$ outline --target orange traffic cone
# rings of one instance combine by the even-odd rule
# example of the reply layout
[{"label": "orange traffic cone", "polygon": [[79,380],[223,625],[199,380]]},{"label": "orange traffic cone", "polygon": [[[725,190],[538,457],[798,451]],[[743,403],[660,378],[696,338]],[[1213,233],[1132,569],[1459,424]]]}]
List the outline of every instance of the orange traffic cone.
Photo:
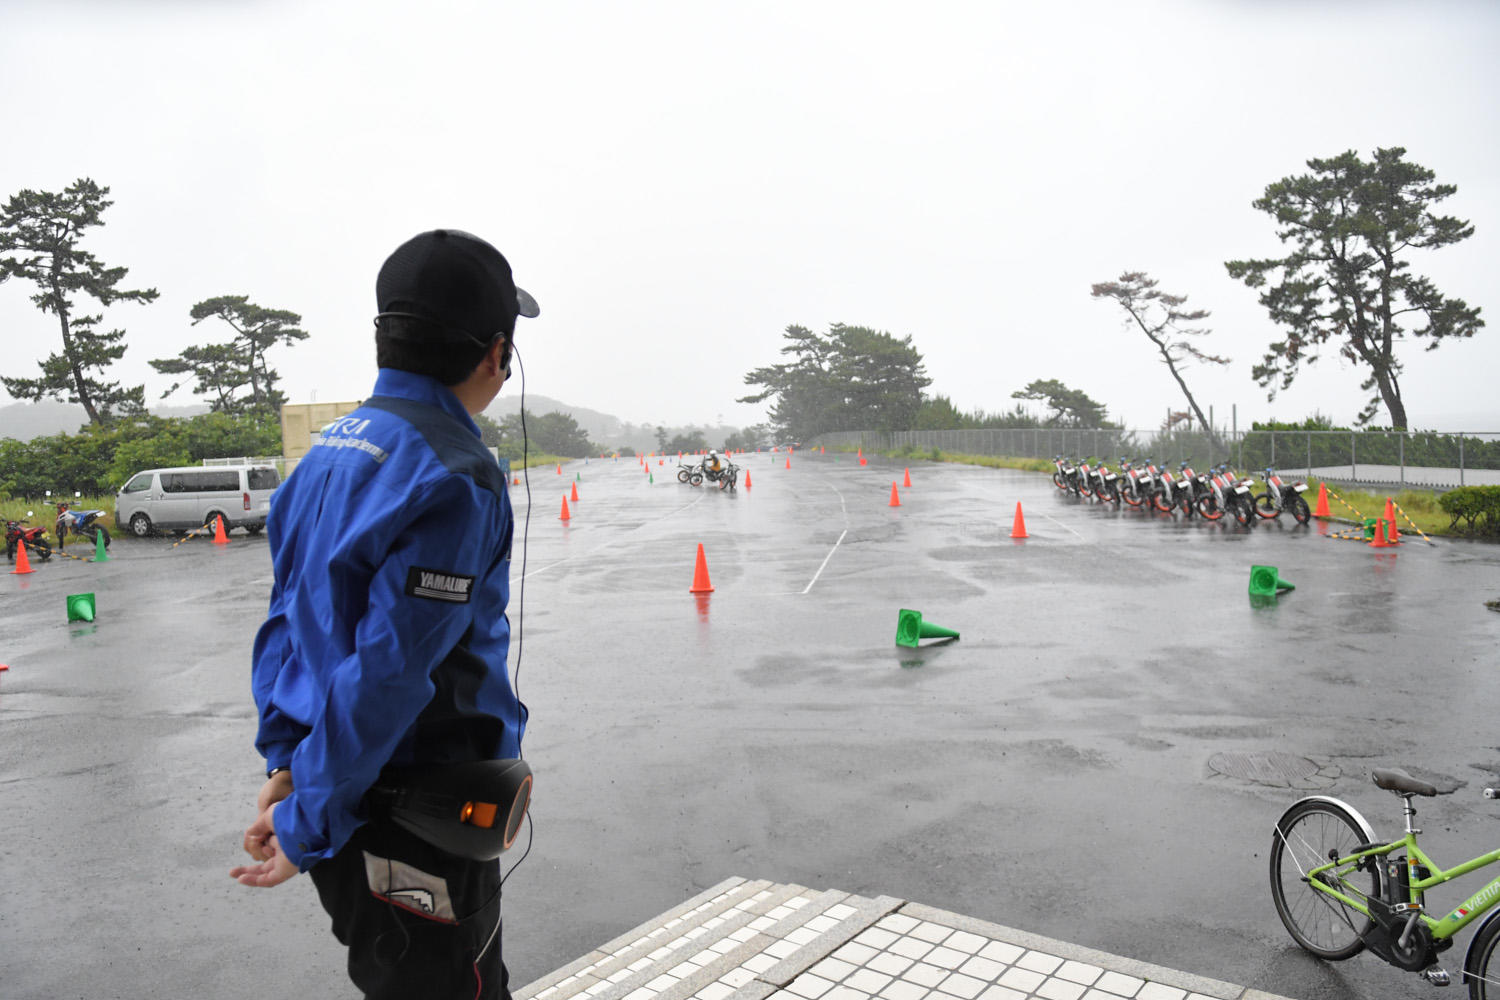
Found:
[{"label": "orange traffic cone", "polygon": [[566,496],[564,496],[561,507],[560,520],[566,521],[570,520],[570,513],[568,505],[568,500]]},{"label": "orange traffic cone", "polygon": [[513,477],[512,486],[520,486],[520,480],[519,476]]},{"label": "orange traffic cone", "polygon": [[223,515],[219,515],[216,519],[216,527],[213,542],[218,545],[227,545],[229,541],[226,533]]},{"label": "orange traffic cone", "polygon": [[1367,544],[1371,547],[1389,547],[1385,531],[1385,521],[1378,521],[1376,524],[1374,538]]},{"label": "orange traffic cone", "polygon": [[1328,501],[1328,494],[1326,483],[1320,483],[1319,494],[1315,510],[1314,511],[1314,516],[1322,518],[1331,517]]},{"label": "orange traffic cone", "polygon": [[689,593],[712,593],[714,589],[710,582],[703,544],[699,543],[697,549],[696,562],[693,583]]},{"label": "orange traffic cone", "polygon": [[785,463],[785,469],[790,469],[790,457],[788,456]]},{"label": "orange traffic cone", "polygon": [[901,506],[896,482],[893,480],[891,488],[890,500],[888,505],[892,507],[897,507]]},{"label": "orange traffic cone", "polygon": [[902,484],[904,488],[910,488],[912,485],[909,473],[909,467],[904,470],[904,480]]},{"label": "orange traffic cone", "polygon": [[1395,519],[1391,519],[1386,522],[1389,526],[1386,536],[1387,543],[1393,546],[1402,544]]},{"label": "orange traffic cone", "polygon": [[1394,522],[1396,515],[1395,516],[1394,504],[1392,498],[1386,497],[1383,519],[1387,521]]},{"label": "orange traffic cone", "polygon": [[559,463],[556,468],[556,474],[561,475],[562,471]]},{"label": "orange traffic cone", "polygon": [[1022,510],[1021,502],[1017,501],[1012,531],[1009,537],[1023,539],[1029,537],[1026,531]]},{"label": "orange traffic cone", "polygon": [[34,571],[30,565],[29,558],[26,545],[24,541],[20,541],[17,548],[15,568],[11,571],[13,575],[34,573]]},{"label": "orange traffic cone", "polygon": [[745,478],[745,487],[747,490],[751,488],[751,475],[749,470],[747,468]]},{"label": "orange traffic cone", "polygon": [[571,492],[571,501],[577,502],[579,498],[575,481],[572,485]]}]

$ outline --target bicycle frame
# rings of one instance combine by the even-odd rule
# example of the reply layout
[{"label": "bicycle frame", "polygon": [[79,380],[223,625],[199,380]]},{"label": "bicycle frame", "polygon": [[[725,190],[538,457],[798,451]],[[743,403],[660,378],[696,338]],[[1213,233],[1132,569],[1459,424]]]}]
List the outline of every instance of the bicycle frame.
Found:
[{"label": "bicycle frame", "polygon": [[[1496,878],[1442,918],[1430,918],[1419,899],[1426,891],[1500,860],[1500,849],[1490,852],[1445,870],[1420,848],[1416,839],[1418,831],[1411,828],[1408,816],[1408,830],[1402,839],[1379,845],[1374,845],[1305,872],[1309,885],[1367,916],[1373,915],[1363,900],[1351,897],[1316,876],[1331,872],[1339,884],[1344,884],[1349,871],[1358,869],[1366,859],[1384,858],[1401,849],[1407,850],[1408,880],[1408,904],[1418,904],[1417,917],[1430,931],[1434,941],[1450,938],[1500,902],[1500,877]],[[1430,871],[1428,878],[1415,878],[1418,864]]]}]

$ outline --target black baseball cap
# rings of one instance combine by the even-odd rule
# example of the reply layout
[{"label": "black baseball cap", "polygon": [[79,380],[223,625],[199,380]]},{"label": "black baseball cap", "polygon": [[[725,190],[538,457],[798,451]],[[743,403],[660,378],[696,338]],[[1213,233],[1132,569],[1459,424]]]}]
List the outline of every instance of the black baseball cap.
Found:
[{"label": "black baseball cap", "polygon": [[513,335],[517,315],[533,318],[540,314],[535,298],[515,285],[509,263],[495,247],[473,234],[455,229],[437,229],[419,234],[401,245],[386,259],[377,277],[377,303],[380,315],[402,315],[426,320],[484,346],[492,342],[498,334]]}]

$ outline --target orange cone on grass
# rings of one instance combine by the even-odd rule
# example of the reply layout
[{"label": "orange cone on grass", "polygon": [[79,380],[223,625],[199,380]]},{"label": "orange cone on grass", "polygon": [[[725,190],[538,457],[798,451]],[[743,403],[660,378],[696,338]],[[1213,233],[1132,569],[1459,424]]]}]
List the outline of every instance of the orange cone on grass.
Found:
[{"label": "orange cone on grass", "polygon": [[901,506],[896,482],[893,480],[891,488],[890,500],[888,505],[892,507],[897,507]]},{"label": "orange cone on grass", "polygon": [[1029,537],[1026,531],[1022,510],[1021,502],[1017,501],[1012,531],[1010,537],[1014,539],[1023,539]]},{"label": "orange cone on grass", "polygon": [[219,515],[216,519],[216,527],[213,542],[218,545],[226,545],[230,543],[226,533],[223,515]]},{"label": "orange cone on grass", "polygon": [[696,563],[693,583],[689,593],[710,593],[714,590],[709,577],[703,544],[699,543],[697,547]]},{"label": "orange cone on grass", "polygon": [[1322,518],[1326,518],[1331,517],[1328,501],[1328,494],[1326,483],[1320,483],[1319,494],[1316,506],[1314,512],[1314,516]]}]

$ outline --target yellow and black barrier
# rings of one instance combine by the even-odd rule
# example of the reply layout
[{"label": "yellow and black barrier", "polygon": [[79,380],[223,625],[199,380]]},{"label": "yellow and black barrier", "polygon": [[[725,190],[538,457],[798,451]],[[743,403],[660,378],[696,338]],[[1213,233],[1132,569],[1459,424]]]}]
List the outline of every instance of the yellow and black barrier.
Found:
[{"label": "yellow and black barrier", "polygon": [[[1358,521],[1363,523],[1365,516],[1340,496],[1333,489],[1327,489],[1328,494],[1353,513]],[[1324,486],[1326,489],[1326,482]]]},{"label": "yellow and black barrier", "polygon": [[1421,536],[1429,545],[1435,545],[1437,544],[1416,525],[1402,508],[1392,500],[1391,503],[1394,510],[1400,514],[1417,534]]},{"label": "yellow and black barrier", "polygon": [[205,525],[199,528],[192,529],[182,538],[174,542],[171,547],[173,549],[200,535],[206,535],[211,531],[210,527]]}]

